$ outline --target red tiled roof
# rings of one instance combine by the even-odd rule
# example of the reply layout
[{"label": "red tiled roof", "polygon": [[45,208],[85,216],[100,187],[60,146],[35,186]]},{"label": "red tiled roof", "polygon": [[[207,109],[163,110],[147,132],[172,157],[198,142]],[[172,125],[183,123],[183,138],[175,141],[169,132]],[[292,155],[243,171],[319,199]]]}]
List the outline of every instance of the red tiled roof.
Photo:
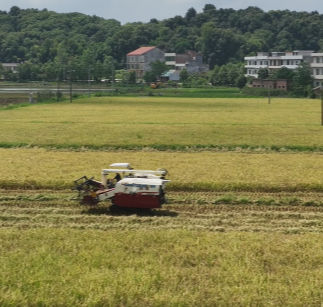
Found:
[{"label": "red tiled roof", "polygon": [[134,56],[141,55],[157,47],[154,46],[152,47],[142,47],[127,54],[127,55]]}]

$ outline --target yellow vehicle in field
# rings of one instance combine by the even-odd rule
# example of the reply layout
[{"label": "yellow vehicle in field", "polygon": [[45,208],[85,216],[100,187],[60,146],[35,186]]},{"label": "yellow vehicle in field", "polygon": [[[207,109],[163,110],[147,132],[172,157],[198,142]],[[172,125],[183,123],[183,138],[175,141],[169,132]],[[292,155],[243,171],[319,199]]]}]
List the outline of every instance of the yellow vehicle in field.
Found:
[{"label": "yellow vehicle in field", "polygon": [[161,84],[162,86],[162,82],[158,81],[159,82],[154,82],[150,83],[150,87],[153,89],[156,89],[160,87]]}]

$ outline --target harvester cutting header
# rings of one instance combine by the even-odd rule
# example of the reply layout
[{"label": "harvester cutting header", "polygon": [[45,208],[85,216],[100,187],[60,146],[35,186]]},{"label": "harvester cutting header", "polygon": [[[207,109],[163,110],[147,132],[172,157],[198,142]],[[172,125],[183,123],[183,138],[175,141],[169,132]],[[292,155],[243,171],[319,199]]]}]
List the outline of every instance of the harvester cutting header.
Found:
[{"label": "harvester cutting header", "polygon": [[[94,180],[94,177],[90,178],[84,176],[74,181],[75,185],[73,189],[78,192],[78,195],[72,199],[79,200],[81,204],[88,205],[96,205],[101,202],[110,199],[113,206],[128,208],[146,208],[150,209],[155,208],[159,208],[166,202],[165,191],[165,184],[170,181],[166,179],[167,170],[163,169],[158,169],[157,171],[149,170],[135,170],[131,168],[129,163],[114,163],[109,166],[117,168],[103,169],[101,173],[102,177],[101,181]],[[108,178],[109,174],[113,175],[113,178]]]}]

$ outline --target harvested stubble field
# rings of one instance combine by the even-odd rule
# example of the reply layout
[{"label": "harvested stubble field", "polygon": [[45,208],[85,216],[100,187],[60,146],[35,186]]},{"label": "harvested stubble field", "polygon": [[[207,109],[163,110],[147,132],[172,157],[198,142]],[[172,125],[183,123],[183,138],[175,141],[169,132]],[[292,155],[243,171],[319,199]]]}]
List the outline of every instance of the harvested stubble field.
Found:
[{"label": "harvested stubble field", "polygon": [[[71,104],[66,103],[37,105],[0,112],[1,145],[0,154],[0,267],[0,306],[320,306],[323,302],[322,288],[323,274],[323,186],[322,182],[323,160],[319,102],[310,100],[285,100],[273,99],[271,105],[266,104],[266,100],[231,99],[171,99],[146,97],[138,99],[114,98],[75,101]],[[148,212],[142,211],[110,212],[105,204],[96,208],[85,208],[70,200],[72,194],[68,190],[73,180],[85,175],[100,177],[100,170],[113,162],[131,162],[135,168],[154,169],[165,166],[170,172],[169,203],[159,210]]]},{"label": "harvested stubble field", "polygon": [[169,201],[162,209],[150,211],[140,210],[122,210],[111,213],[108,207],[110,203],[105,203],[95,207],[84,207],[71,200],[71,195],[69,191],[50,191],[46,190],[36,191],[1,191],[3,195],[0,199],[0,228],[7,228],[13,227],[20,229],[38,228],[87,229],[110,230],[114,229],[145,230],[168,230],[185,229],[195,231],[230,232],[234,231],[265,232],[271,233],[276,232],[298,234],[314,232],[323,233],[323,205],[320,193],[240,193],[236,194],[230,193],[204,193],[172,192],[168,193]]}]

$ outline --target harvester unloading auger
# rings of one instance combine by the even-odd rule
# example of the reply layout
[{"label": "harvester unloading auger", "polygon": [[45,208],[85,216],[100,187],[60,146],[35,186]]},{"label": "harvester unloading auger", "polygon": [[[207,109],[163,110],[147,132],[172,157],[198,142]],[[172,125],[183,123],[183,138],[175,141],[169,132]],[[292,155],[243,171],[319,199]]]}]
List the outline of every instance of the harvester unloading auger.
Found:
[{"label": "harvester unloading auger", "polygon": [[[158,169],[157,171],[147,170],[135,170],[131,168],[129,163],[115,163],[110,165],[110,167],[117,167],[119,168],[103,169],[102,172],[102,178],[101,182],[93,179],[95,177],[89,178],[84,176],[74,181],[75,185],[72,189],[78,192],[78,195],[73,200],[79,200],[81,204],[88,205],[96,205],[101,202],[107,200],[111,200],[112,205],[115,206],[125,208],[146,208],[148,209],[159,208],[166,202],[165,191],[165,184],[170,181],[165,179],[168,172],[164,169]],[[109,173],[115,175],[114,178],[108,178]]]}]

